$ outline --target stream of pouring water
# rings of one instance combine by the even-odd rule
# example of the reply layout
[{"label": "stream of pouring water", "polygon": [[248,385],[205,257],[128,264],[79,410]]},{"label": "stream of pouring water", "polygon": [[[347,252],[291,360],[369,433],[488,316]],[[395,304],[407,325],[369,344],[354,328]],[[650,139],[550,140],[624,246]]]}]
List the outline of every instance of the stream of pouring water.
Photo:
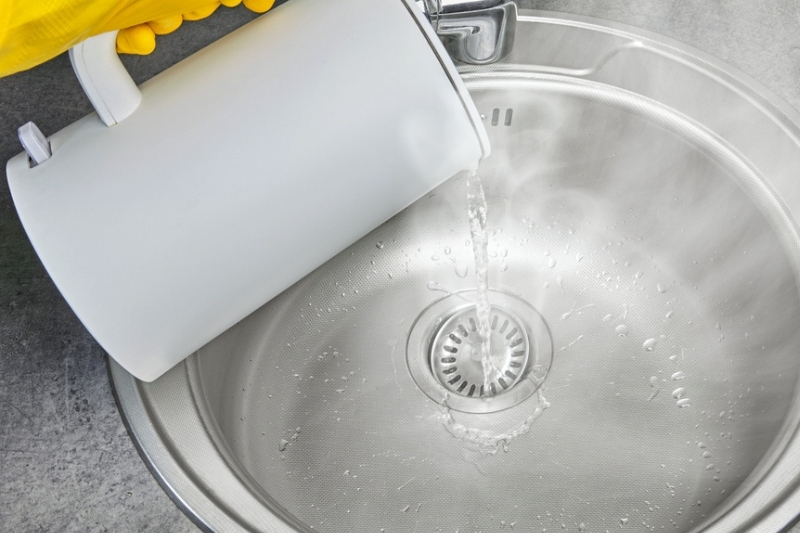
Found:
[{"label": "stream of pouring water", "polygon": [[[467,173],[467,186],[468,216],[475,262],[477,291],[476,312],[478,320],[477,329],[480,349],[472,351],[472,359],[481,362],[484,375],[484,382],[481,395],[486,398],[498,393],[492,386],[497,371],[491,361],[490,340],[491,333],[488,276],[488,234],[486,229],[487,219],[487,206],[483,189],[477,170]],[[457,421],[448,403],[449,395],[445,395],[442,405],[442,411],[444,426],[451,435],[483,455],[493,455],[501,448],[507,453],[510,442],[518,437],[528,433],[534,421],[548,408],[549,404],[540,391],[536,391],[536,405],[534,411],[526,418],[505,431],[498,432],[476,427],[471,427]]]},{"label": "stream of pouring water", "polygon": [[474,358],[480,357],[484,374],[483,396],[489,396],[493,394],[491,387],[494,371],[491,361],[490,330],[490,304],[488,298],[488,235],[486,230],[487,208],[485,197],[480,178],[476,171],[470,171],[467,177],[467,188],[468,214],[476,271],[477,296],[476,309],[478,324],[478,334],[480,341],[480,353],[472,354]]}]

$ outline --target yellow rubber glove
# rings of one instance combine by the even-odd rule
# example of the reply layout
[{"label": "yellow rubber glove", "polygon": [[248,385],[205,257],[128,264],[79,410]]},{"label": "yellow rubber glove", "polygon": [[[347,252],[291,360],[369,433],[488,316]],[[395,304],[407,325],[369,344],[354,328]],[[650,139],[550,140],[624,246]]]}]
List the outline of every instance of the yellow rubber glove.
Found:
[{"label": "yellow rubber glove", "polygon": [[120,30],[117,39],[117,49],[119,53],[149,54],[155,49],[155,36],[175,31],[184,20],[198,20],[209,16],[221,5],[233,7],[243,2],[248,9],[260,13],[267,11],[273,6],[275,0],[222,0],[210,2],[206,0],[0,0],[0,77],[31,68],[56,56],[89,37],[114,30]]}]

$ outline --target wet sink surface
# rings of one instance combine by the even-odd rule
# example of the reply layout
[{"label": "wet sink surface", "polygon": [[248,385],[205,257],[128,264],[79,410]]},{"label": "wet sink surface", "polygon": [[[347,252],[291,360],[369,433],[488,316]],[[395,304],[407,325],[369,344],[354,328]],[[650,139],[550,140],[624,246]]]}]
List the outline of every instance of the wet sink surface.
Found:
[{"label": "wet sink surface", "polygon": [[[466,205],[465,176],[455,177],[362,239],[152,384],[136,383],[117,367],[113,371],[122,404],[140,444],[161,476],[210,527],[231,524],[268,530],[286,525],[322,531],[484,531],[511,528],[528,531],[693,530],[735,531],[778,506],[775,502],[748,503],[756,484],[766,479],[793,435],[800,345],[800,301],[797,288],[797,243],[788,168],[798,153],[795,124],[745,82],[725,80],[701,57],[687,70],[674,44],[590,26],[529,16],[513,57],[494,70],[464,71],[466,83],[485,118],[494,153],[480,168],[488,205],[491,300],[502,310],[512,298],[525,303],[512,311],[526,330],[537,361],[547,360],[547,372],[529,367],[521,382],[536,376],[530,393],[496,412],[476,414],[445,400],[445,388],[420,387],[412,369],[430,367],[430,336],[413,337],[427,307],[438,306],[442,320],[471,301],[475,280]],[[579,64],[547,51],[547,32],[582,32],[591,38]],[[664,90],[658,76],[680,81],[680,89]],[[755,122],[745,132],[729,114]],[[631,75],[650,64],[652,77]],[[513,394],[514,384],[496,398]]]}]

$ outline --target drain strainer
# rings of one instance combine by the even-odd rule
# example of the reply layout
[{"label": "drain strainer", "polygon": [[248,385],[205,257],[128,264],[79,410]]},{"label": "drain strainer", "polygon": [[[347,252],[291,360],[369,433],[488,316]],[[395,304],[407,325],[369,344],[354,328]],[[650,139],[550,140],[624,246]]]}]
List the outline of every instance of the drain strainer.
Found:
[{"label": "drain strainer", "polygon": [[488,391],[485,386],[475,301],[475,290],[454,293],[433,303],[421,313],[412,327],[407,346],[407,359],[410,371],[417,385],[432,399],[460,411],[474,413],[485,413],[499,411],[513,406],[525,400],[538,389],[550,368],[553,354],[553,345],[548,327],[536,309],[518,297],[498,291],[490,291],[490,342],[491,378]]},{"label": "drain strainer", "polygon": [[485,390],[485,377],[482,361],[480,337],[478,333],[478,320],[475,305],[459,310],[443,323],[436,334],[432,343],[430,364],[435,378],[447,389],[453,393],[468,397],[479,396],[493,396],[514,386],[521,378],[527,366],[529,351],[528,336],[524,327],[516,317],[500,307],[492,306],[489,317],[490,325],[490,359],[492,370],[490,377],[489,390]]}]

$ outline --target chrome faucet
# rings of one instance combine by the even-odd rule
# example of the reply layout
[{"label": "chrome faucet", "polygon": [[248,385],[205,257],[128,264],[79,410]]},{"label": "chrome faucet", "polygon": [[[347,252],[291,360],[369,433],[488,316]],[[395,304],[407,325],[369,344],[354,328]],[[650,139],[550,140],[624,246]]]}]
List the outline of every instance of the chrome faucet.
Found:
[{"label": "chrome faucet", "polygon": [[514,39],[517,15],[516,3],[512,0],[418,0],[425,14],[452,57],[461,62],[480,65],[493,63],[502,59],[511,51]]}]

